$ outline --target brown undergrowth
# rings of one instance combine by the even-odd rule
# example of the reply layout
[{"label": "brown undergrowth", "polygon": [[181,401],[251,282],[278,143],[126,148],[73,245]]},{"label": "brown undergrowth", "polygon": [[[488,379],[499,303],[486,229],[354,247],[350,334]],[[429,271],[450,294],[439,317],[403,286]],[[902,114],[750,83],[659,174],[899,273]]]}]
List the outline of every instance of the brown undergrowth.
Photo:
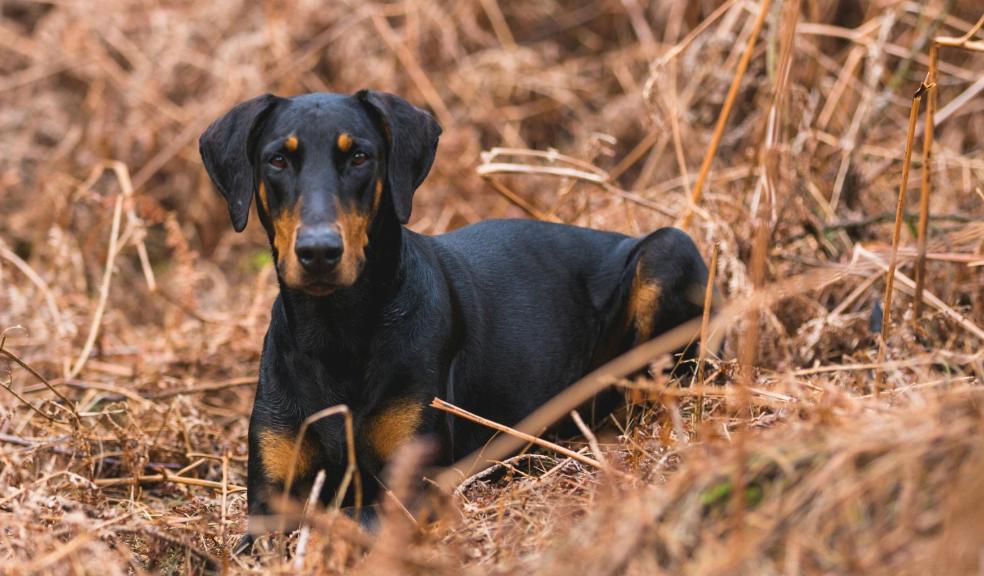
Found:
[{"label": "brown undergrowth", "polygon": [[[501,0],[374,2],[0,2],[0,385],[0,571],[7,573],[216,573],[871,574],[980,573],[984,547],[984,417],[982,406],[984,299],[984,54],[942,44],[936,75],[924,303],[916,317],[914,300],[920,207],[916,193],[902,206],[891,315],[882,311],[912,94],[927,77],[930,45],[939,36],[982,42],[977,3],[959,0],[865,2],[858,0],[517,2]],[[227,553],[244,528],[245,434],[260,346],[276,284],[264,236],[255,223],[236,236],[200,165],[194,141],[210,120],[239,100],[263,92],[353,91],[366,86],[393,91],[433,110],[445,129],[433,173],[416,197],[412,228],[432,235],[492,216],[532,217],[640,234],[665,225],[686,225],[708,259],[715,245],[721,313],[710,321],[704,381],[678,382],[661,377],[668,358],[655,354],[649,378],[630,378],[626,363],[610,367],[591,384],[623,387],[628,404],[604,424],[562,444],[579,458],[536,446],[482,474],[468,468],[428,477],[453,478],[452,497],[436,500],[436,522],[420,526],[404,515],[427,447],[412,445],[399,452],[390,470],[382,530],[368,535],[332,511],[308,507],[302,530],[287,539],[262,542],[255,557],[231,558]],[[914,152],[908,188],[919,188],[923,158]],[[884,358],[879,358],[880,319],[890,320]],[[923,107],[912,136],[918,144],[925,130]]]}]

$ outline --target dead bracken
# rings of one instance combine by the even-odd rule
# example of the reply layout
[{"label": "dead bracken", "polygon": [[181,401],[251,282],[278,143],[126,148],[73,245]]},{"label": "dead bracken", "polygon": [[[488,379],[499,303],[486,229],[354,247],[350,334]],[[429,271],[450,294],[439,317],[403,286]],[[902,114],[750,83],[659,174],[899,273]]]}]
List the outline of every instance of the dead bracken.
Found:
[{"label": "dead bracken", "polygon": [[[984,555],[984,112],[984,36],[980,4],[969,0],[876,3],[858,0],[531,2],[484,0],[353,4],[214,2],[164,4],[141,0],[93,9],[85,3],[6,2],[0,11],[0,573],[513,574],[978,574]],[[666,378],[668,340],[659,339],[592,374],[526,424],[500,423],[501,465],[485,471],[423,469],[428,446],[412,444],[398,451],[388,475],[381,530],[368,535],[346,516],[308,504],[282,511],[303,516],[302,529],[288,537],[262,539],[254,556],[229,555],[245,526],[246,424],[276,276],[259,225],[235,236],[198,160],[194,143],[207,122],[234,103],[263,92],[354,91],[366,87],[388,90],[431,109],[444,127],[437,163],[416,197],[412,229],[432,235],[489,217],[531,217],[639,234],[667,225],[685,226],[714,268],[721,299],[717,314],[674,336],[707,341],[707,363],[686,383]],[[609,386],[626,390],[626,408],[580,437],[506,446],[516,428],[533,436],[590,392]],[[434,522],[419,524],[405,514],[421,472],[448,493],[433,499]],[[651,377],[627,376],[649,364]]]}]

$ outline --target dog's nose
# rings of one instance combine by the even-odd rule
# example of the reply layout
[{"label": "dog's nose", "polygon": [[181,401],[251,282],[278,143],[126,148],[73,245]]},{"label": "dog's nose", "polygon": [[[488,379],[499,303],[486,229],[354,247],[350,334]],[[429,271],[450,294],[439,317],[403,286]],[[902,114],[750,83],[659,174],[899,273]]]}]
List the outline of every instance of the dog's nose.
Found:
[{"label": "dog's nose", "polygon": [[302,228],[298,233],[295,248],[295,252],[302,266],[309,272],[325,272],[335,266],[343,253],[343,244],[341,236],[334,230],[328,227],[316,227],[312,228]]}]

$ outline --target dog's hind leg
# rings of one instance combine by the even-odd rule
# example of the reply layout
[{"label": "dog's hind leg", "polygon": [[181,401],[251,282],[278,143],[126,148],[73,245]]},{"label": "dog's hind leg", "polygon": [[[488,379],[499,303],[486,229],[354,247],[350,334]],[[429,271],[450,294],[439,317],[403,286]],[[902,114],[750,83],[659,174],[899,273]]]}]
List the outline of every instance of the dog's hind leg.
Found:
[{"label": "dog's hind leg", "polygon": [[[633,339],[633,345],[639,345],[677,326],[702,315],[704,296],[708,274],[706,266],[694,242],[686,233],[674,228],[663,228],[653,232],[640,240],[622,280],[628,286],[624,320]],[[681,350],[674,371],[689,370],[697,351],[697,344],[693,343]]]}]

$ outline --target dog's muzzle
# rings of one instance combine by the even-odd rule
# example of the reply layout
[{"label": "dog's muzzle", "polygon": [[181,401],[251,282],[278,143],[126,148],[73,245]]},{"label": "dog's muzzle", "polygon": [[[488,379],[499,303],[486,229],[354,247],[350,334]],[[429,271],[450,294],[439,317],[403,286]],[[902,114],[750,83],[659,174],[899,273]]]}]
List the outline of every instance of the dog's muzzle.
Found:
[{"label": "dog's muzzle", "polygon": [[342,237],[334,228],[327,226],[317,226],[315,227],[303,227],[299,230],[295,246],[295,253],[299,262],[306,273],[316,276],[327,274],[333,270],[340,260],[344,249]]}]

